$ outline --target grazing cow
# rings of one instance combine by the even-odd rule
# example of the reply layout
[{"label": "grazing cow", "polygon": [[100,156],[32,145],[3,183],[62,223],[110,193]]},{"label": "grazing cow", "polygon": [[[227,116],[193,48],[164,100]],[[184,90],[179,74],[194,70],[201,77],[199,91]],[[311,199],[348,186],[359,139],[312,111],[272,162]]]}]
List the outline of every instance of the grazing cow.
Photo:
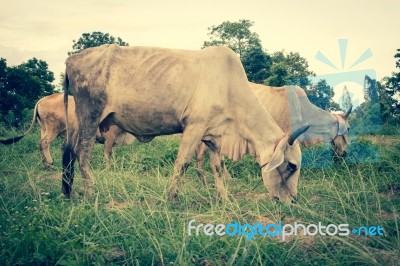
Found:
[{"label": "grazing cow", "polygon": [[[341,113],[333,114],[319,108],[311,103],[303,89],[297,86],[272,87],[249,82],[251,92],[253,92],[261,103],[284,132],[291,132],[292,129],[298,127],[303,124],[307,124],[311,126],[305,133],[298,137],[298,141],[306,148],[321,142],[332,143],[335,153],[342,158],[346,155],[348,144],[348,134],[350,127],[347,119],[353,107],[349,108],[345,114]],[[198,174],[202,182],[205,183],[202,167],[204,156],[207,151],[207,147],[204,143],[200,143],[196,149]],[[229,175],[222,161],[223,172],[227,177]]]},{"label": "grazing cow", "polygon": [[350,127],[347,119],[351,112],[352,106],[345,114],[341,113],[333,113],[323,110],[311,103],[303,89],[297,86],[272,87],[250,82],[250,89],[257,97],[262,104],[268,111],[284,132],[288,132],[302,124],[306,123],[310,125],[310,129],[297,140],[305,147],[309,147],[318,143],[331,143],[336,154],[341,157],[346,156],[348,145],[348,134]]},{"label": "grazing cow", "polygon": [[[50,144],[56,137],[65,135],[66,128],[64,102],[64,98],[63,94],[53,94],[40,99],[35,105],[33,118],[29,129],[23,135],[5,140],[0,140],[0,143],[5,144],[11,144],[18,141],[28,134],[32,130],[36,119],[41,129],[41,138],[39,143],[39,147],[45,167],[48,167],[54,163],[50,154]],[[112,126],[108,130],[98,131],[96,133],[96,141],[105,145],[104,154],[106,161],[109,162],[111,158],[113,145],[127,145],[133,143],[134,137],[130,134],[116,126]],[[69,128],[74,131],[77,127],[77,122],[75,114],[75,105],[73,97],[69,96],[69,102],[70,106],[68,113]]]},{"label": "grazing cow", "polygon": [[288,135],[283,132],[253,94],[248,93],[248,81],[238,56],[227,47],[211,47],[198,51],[175,50],[151,47],[120,47],[116,45],[104,45],[99,47],[90,48],[69,57],[66,62],[65,87],[72,90],[76,104],[76,112],[78,120],[78,136],[68,136],[63,155],[63,164],[62,191],[66,196],[70,196],[74,174],[73,167],[75,160],[78,160],[87,193],[92,192],[92,184],[88,162],[95,140],[96,129],[115,124],[134,135],[139,141],[148,141],[156,136],[183,133],[174,169],[174,175],[168,194],[168,199],[173,200],[177,194],[181,175],[190,162],[198,143],[203,140],[210,148],[211,155],[215,160],[215,185],[218,196],[225,200],[227,196],[221,175],[219,154],[222,139],[226,137],[238,140],[233,144],[251,144],[263,173],[263,180],[272,197],[287,202],[296,196],[300,170],[301,150],[295,139],[309,127],[304,126]]}]

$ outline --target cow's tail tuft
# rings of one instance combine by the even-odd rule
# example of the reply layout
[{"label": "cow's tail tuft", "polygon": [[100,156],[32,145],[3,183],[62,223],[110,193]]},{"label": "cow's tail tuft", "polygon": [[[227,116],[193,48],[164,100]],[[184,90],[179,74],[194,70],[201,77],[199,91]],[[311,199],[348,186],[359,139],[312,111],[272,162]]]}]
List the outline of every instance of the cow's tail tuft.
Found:
[{"label": "cow's tail tuft", "polygon": [[1,140],[0,141],[1,144],[8,145],[12,144],[19,141],[20,140],[32,131],[33,128],[37,117],[38,115],[37,111],[38,107],[38,104],[45,98],[41,98],[36,104],[34,108],[33,118],[32,119],[31,124],[29,128],[26,132],[19,136],[10,138],[9,139]]},{"label": "cow's tail tuft", "polygon": [[22,136],[13,137],[8,139],[2,140],[0,140],[0,143],[5,145],[9,145],[19,141],[21,139],[26,135],[20,135]]},{"label": "cow's tail tuft", "polygon": [[64,104],[65,112],[66,138],[63,147],[63,151],[62,162],[63,166],[62,183],[62,192],[66,197],[70,197],[74,175],[74,167],[75,155],[73,150],[72,137],[72,133],[69,127],[68,114],[68,96],[69,80],[68,75],[66,70],[64,78]]},{"label": "cow's tail tuft", "polygon": [[71,143],[66,142],[63,148],[63,152],[62,161],[63,165],[62,184],[62,192],[66,197],[70,197],[74,175],[74,169],[73,164],[74,166],[75,157],[73,153],[73,148]]},{"label": "cow's tail tuft", "polygon": [[65,71],[63,87],[64,91],[64,105],[65,113],[66,137],[66,143],[69,143],[70,141],[69,131],[68,106],[68,97],[69,79],[67,73],[67,71]]}]

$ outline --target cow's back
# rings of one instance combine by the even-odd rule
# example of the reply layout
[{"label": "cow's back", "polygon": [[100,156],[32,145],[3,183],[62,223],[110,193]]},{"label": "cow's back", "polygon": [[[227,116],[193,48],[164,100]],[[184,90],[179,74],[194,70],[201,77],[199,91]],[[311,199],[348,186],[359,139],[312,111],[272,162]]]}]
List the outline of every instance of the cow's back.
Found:
[{"label": "cow's back", "polygon": [[249,82],[251,91],[256,95],[258,99],[270,114],[275,121],[284,132],[289,132],[292,130],[291,125],[291,116],[288,97],[287,87],[273,87]]},{"label": "cow's back", "polygon": [[[101,120],[107,117],[128,131],[140,135],[158,135],[178,133],[182,131],[188,119],[209,119],[204,114],[212,108],[219,109],[213,105],[220,105],[222,109],[227,108],[228,78],[233,78],[228,76],[232,62],[232,55],[224,48],[211,48],[198,51],[175,50],[151,47],[119,47],[115,45],[107,45],[85,50],[78,54],[70,57],[67,61],[67,74],[75,94],[81,94],[76,97],[77,106],[92,109],[97,109],[83,96],[88,96],[100,102],[105,103],[105,107],[102,111]],[[220,75],[224,72],[228,75]],[[77,112],[85,112],[84,109]]]},{"label": "cow's back", "polygon": [[275,87],[267,86],[250,82],[250,87],[252,91],[257,97],[261,103],[267,110],[284,132],[289,132],[299,127],[304,124],[310,124],[310,129],[308,130],[298,138],[299,142],[303,145],[307,147],[311,146],[323,141],[328,143],[332,139],[334,126],[335,121],[332,117],[329,112],[321,109],[311,103],[303,89],[297,86],[291,86]]}]

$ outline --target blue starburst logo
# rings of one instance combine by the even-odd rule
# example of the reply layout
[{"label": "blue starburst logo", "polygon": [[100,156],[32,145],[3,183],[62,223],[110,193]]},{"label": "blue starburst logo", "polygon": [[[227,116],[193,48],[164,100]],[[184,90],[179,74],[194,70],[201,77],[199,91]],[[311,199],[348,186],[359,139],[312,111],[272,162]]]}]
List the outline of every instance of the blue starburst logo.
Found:
[{"label": "blue starburst logo", "polygon": [[[348,40],[346,39],[339,39],[338,42],[340,53],[342,66],[342,70],[344,69],[347,52]],[[348,68],[351,69],[355,66],[363,62],[369,58],[373,56],[371,49],[368,49],[363,53],[359,56],[359,58]],[[320,51],[318,51],[315,57],[316,59],[325,64],[337,70],[338,70],[338,67],[334,64]]]}]

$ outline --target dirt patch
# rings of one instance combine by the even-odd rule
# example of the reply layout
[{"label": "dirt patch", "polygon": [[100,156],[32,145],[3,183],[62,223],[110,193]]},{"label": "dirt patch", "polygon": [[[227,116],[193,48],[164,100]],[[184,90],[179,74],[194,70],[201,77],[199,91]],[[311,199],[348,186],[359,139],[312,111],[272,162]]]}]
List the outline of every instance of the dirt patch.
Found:
[{"label": "dirt patch", "polygon": [[382,210],[378,213],[378,216],[384,219],[385,220],[394,220],[396,219],[396,215],[394,213],[390,213]]},{"label": "dirt patch", "polygon": [[132,202],[120,202],[112,200],[107,204],[105,206],[105,210],[109,211],[122,210],[130,207],[134,207],[140,205],[140,203]]},{"label": "dirt patch", "polygon": [[114,261],[123,259],[126,255],[126,254],[124,251],[117,247],[113,247],[109,249],[104,251],[104,259],[108,262],[112,262]]},{"label": "dirt patch", "polygon": [[387,136],[381,135],[378,135],[374,136],[363,136],[358,139],[363,140],[365,140],[369,141],[373,144],[380,145],[388,146],[400,143],[400,139],[394,136]]}]

